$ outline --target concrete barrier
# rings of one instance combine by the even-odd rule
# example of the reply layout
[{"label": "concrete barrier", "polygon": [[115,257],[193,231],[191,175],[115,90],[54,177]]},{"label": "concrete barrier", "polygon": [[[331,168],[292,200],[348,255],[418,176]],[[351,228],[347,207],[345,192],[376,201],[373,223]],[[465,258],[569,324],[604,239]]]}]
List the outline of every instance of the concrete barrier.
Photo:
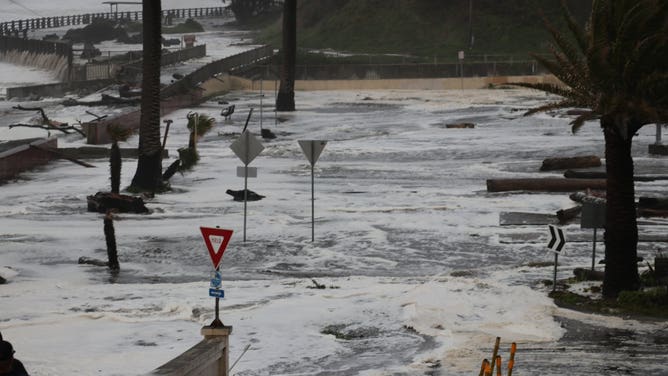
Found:
[{"label": "concrete barrier", "polygon": [[228,376],[229,366],[229,336],[232,330],[232,326],[228,326],[217,328],[208,326],[201,329],[204,339],[190,349],[151,372],[146,376]]},{"label": "concrete barrier", "polygon": [[30,146],[32,145],[57,149],[57,138],[52,137],[47,139],[31,139],[12,141],[0,144],[0,181],[12,178],[19,173],[47,163],[57,158],[53,154]]}]

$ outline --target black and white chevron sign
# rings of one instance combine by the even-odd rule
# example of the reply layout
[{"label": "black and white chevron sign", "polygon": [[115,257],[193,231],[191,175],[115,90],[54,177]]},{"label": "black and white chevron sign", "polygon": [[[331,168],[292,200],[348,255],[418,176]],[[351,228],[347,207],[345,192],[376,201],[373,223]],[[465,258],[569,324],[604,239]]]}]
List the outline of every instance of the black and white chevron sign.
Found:
[{"label": "black and white chevron sign", "polygon": [[550,240],[547,247],[551,250],[557,253],[561,252],[566,242],[564,236],[562,229],[557,227],[553,225],[548,225],[550,232]]}]

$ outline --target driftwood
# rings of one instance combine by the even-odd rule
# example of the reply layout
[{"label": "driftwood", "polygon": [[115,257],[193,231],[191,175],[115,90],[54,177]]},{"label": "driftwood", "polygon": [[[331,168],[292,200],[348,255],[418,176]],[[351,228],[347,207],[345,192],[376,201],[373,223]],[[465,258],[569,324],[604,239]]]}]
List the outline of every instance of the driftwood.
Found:
[{"label": "driftwood", "polygon": [[66,134],[71,134],[71,130],[75,131],[85,137],[87,136],[83,131],[73,126],[70,126],[66,123],[62,123],[58,126],[48,125],[26,124],[18,123],[20,124],[15,124],[9,125],[9,129],[16,127],[21,127],[38,128],[48,130],[55,130],[60,131]]},{"label": "driftwood", "polygon": [[668,198],[662,198],[644,197],[640,197],[638,203],[638,207],[640,208],[657,209],[661,209],[668,210]]},{"label": "driftwood", "polygon": [[31,108],[18,105],[12,108],[24,111],[36,111],[40,112],[42,119],[40,124],[14,124],[9,126],[10,129],[14,127],[22,127],[39,128],[47,130],[57,130],[61,131],[66,134],[69,134],[71,130],[75,131],[86,137],[85,133],[79,129],[69,125],[70,124],[52,120],[47,117],[42,107],[37,107]]},{"label": "driftwood", "polygon": [[598,167],[602,165],[599,157],[595,156],[582,156],[580,157],[558,158],[549,158],[544,160],[540,169],[540,171],[563,170],[567,169],[576,168]]},{"label": "driftwood", "polygon": [[[244,190],[233,190],[229,189],[225,192],[232,196],[235,202],[236,201],[244,201]],[[247,194],[246,201],[258,201],[265,197],[266,196],[260,195],[258,194],[253,191],[249,190],[247,190]]]},{"label": "driftwood", "polygon": [[605,189],[606,185],[606,180],[602,179],[575,179],[553,178],[528,178],[524,179],[487,179],[487,192],[493,192],[516,191],[535,191],[558,192],[564,192],[575,191],[585,189]]},{"label": "driftwood", "polygon": [[566,209],[561,209],[556,212],[556,215],[560,223],[563,224],[575,218],[582,211],[582,207],[578,205],[574,207]]},{"label": "driftwood", "polygon": [[446,124],[446,128],[449,129],[470,129],[475,128],[475,124],[474,123],[464,122],[465,123],[460,123]]},{"label": "driftwood", "polygon": [[106,261],[101,260],[82,256],[78,260],[78,264],[85,264],[99,266],[108,267],[109,263]]},{"label": "driftwood", "polygon": [[642,208],[638,208],[637,211],[637,215],[640,217],[659,217],[668,218],[668,209],[658,209]]},{"label": "driftwood", "polygon": [[97,192],[94,196],[87,196],[88,211],[91,212],[106,213],[110,210],[114,210],[121,213],[135,213],[140,214],[147,213],[148,211],[142,198],[138,197],[120,194],[116,194],[107,192]]},{"label": "driftwood", "polygon": [[80,101],[73,99],[67,99],[61,103],[65,106],[107,106],[124,105],[131,106],[138,105],[140,100],[139,98],[124,98],[111,96],[103,93],[101,99],[96,101]]}]

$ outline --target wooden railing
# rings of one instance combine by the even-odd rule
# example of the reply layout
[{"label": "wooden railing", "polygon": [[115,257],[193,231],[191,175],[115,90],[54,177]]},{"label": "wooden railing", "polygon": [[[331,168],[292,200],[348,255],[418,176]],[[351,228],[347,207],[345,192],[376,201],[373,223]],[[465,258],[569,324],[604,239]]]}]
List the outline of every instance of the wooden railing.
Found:
[{"label": "wooden railing", "polygon": [[[75,15],[44,17],[9,21],[0,23],[0,35],[13,35],[18,36],[19,33],[24,33],[28,30],[43,29],[77,25],[85,25],[89,24],[95,19],[122,20],[127,20],[138,21],[142,19],[142,11],[121,11],[117,12],[91,13]],[[173,19],[219,17],[227,12],[227,7],[207,7],[205,8],[189,8],[162,10],[162,18]]]}]

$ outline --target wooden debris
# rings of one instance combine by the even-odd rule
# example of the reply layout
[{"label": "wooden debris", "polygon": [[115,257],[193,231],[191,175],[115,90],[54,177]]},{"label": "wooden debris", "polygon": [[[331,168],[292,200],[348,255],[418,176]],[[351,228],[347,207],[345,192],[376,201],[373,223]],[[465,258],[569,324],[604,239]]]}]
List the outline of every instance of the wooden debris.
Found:
[{"label": "wooden debris", "polygon": [[606,189],[606,179],[576,179],[554,178],[527,178],[523,179],[487,179],[487,192],[493,192],[516,191],[534,191],[557,192],[564,192],[575,191],[585,189]]},{"label": "wooden debris", "polygon": [[598,167],[602,165],[599,157],[591,155],[593,156],[567,157],[569,158],[549,158],[544,160],[540,169],[540,171],[563,170],[567,169],[576,168]]},{"label": "wooden debris", "polygon": [[90,265],[108,267],[109,263],[106,261],[101,260],[82,256],[78,260],[78,264],[86,264]]},{"label": "wooden debris", "polygon": [[569,195],[570,199],[576,202],[582,203],[587,202],[595,204],[599,204],[603,205],[607,202],[603,193],[600,193],[588,191],[589,192],[576,192]]},{"label": "wooden debris", "polygon": [[79,101],[71,98],[64,101],[61,103],[65,106],[120,106],[118,105],[127,106],[134,106],[139,104],[140,100],[139,98],[125,98],[110,96],[112,95],[102,94],[101,99],[96,101]]},{"label": "wooden debris", "polygon": [[[607,174],[603,171],[584,171],[568,169],[564,173],[564,177],[568,178],[585,179],[607,179]],[[668,176],[664,175],[644,175],[642,176],[634,176],[634,181],[644,182],[651,181],[664,180],[668,180]]]}]

